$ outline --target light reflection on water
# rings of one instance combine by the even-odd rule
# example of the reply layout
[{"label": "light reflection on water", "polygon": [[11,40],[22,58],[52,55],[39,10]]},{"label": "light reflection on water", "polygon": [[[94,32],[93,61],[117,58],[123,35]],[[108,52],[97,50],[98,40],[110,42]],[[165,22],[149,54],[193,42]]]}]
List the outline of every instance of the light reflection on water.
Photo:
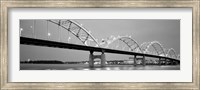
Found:
[{"label": "light reflection on water", "polygon": [[93,68],[89,68],[89,65],[85,64],[20,64],[20,70],[180,70],[180,65],[164,65],[160,66],[156,65],[148,65],[144,66],[140,65],[136,66],[130,65],[107,65],[107,66],[102,68],[102,67],[99,66],[101,65],[95,65],[95,67]]}]

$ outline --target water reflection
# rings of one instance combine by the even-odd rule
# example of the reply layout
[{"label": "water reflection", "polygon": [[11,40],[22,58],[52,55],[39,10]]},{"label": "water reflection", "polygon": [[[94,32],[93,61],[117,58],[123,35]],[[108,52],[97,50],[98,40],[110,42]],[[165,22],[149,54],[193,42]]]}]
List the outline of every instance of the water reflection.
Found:
[{"label": "water reflection", "polygon": [[20,66],[20,70],[180,70],[180,65],[165,65],[161,66],[155,65],[148,65],[144,66],[140,65],[136,66],[130,65],[107,65],[107,66],[102,68],[99,64],[99,66],[95,66],[94,68],[89,68],[88,66],[90,65],[80,65],[82,64],[78,65],[80,64],[76,65],[77,64],[72,65],[66,64],[21,64]]}]

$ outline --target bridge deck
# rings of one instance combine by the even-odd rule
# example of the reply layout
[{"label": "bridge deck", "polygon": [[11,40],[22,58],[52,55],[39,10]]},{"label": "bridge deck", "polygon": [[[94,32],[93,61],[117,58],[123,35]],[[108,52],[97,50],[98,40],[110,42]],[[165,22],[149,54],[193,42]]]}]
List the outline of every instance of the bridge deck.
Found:
[{"label": "bridge deck", "polygon": [[105,48],[97,47],[86,46],[73,44],[66,43],[60,42],[52,41],[37,39],[30,38],[24,37],[20,37],[20,44],[32,45],[39,46],[43,46],[57,48],[71,49],[80,50],[88,51],[101,52],[103,51],[107,53],[123,54],[128,55],[135,55],[142,56],[144,55],[150,57],[159,58],[163,58],[172,60],[179,61],[179,60],[167,57],[160,56],[148,54],[139,53],[127,51],[117,50]]}]

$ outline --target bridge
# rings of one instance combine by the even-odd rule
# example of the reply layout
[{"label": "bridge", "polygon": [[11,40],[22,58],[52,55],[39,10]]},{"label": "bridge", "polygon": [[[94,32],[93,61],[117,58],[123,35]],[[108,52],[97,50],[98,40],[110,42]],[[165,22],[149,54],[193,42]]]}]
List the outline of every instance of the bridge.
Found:
[{"label": "bridge", "polygon": [[[134,64],[132,65],[137,66],[136,60],[141,59],[143,65],[145,66],[147,61],[145,58],[148,57],[160,59],[158,61],[158,65],[161,65],[164,61],[165,65],[169,64],[174,65],[180,64],[180,59],[179,61],[180,56],[176,54],[175,50],[173,48],[167,49],[165,49],[162,45],[162,44],[157,41],[147,42],[145,42],[140,45],[130,36],[122,36],[114,37],[112,36],[109,38],[99,41],[92,35],[90,31],[89,31],[80,24],[79,23],[72,20],[42,20],[42,21],[46,27],[45,33],[47,34],[47,38],[43,39],[39,38],[36,37],[35,33],[37,29],[36,25],[38,21],[36,20],[31,20],[33,24],[30,26],[31,30],[27,31],[22,28],[20,28],[20,44],[30,45],[48,47],[56,48],[71,49],[79,50],[88,51],[90,52],[89,57],[89,67],[94,67],[94,59],[98,58],[101,59],[101,66],[104,67],[106,66],[106,57],[105,53],[112,53],[119,54],[128,55],[132,56],[128,59],[133,59]],[[61,30],[63,30],[66,32],[70,33],[82,43],[81,45],[72,43],[70,43],[70,38],[69,36],[67,42],[62,41],[61,38]],[[48,37],[52,35],[51,34],[48,29],[51,29],[52,25],[56,25],[53,27],[57,27],[56,31],[60,34],[56,36],[60,39],[56,40],[52,40]],[[115,47],[119,47],[115,45],[116,42],[120,42],[128,48],[126,50],[124,47],[120,49],[112,48],[111,46],[113,43]],[[101,52],[101,54],[99,55],[94,55],[93,53],[95,52]],[[26,33],[30,33],[29,35]]]}]

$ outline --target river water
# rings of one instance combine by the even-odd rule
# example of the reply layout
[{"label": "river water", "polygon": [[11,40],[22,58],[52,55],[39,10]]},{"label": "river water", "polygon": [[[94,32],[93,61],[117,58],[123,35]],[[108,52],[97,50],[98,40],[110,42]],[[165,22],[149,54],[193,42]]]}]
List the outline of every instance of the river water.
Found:
[{"label": "river water", "polygon": [[140,65],[135,66],[131,65],[106,65],[106,67],[100,67],[100,65],[95,65],[95,67],[90,69],[88,64],[20,64],[20,70],[180,70],[180,65],[160,65],[162,66],[154,65],[148,65],[144,66]]}]

